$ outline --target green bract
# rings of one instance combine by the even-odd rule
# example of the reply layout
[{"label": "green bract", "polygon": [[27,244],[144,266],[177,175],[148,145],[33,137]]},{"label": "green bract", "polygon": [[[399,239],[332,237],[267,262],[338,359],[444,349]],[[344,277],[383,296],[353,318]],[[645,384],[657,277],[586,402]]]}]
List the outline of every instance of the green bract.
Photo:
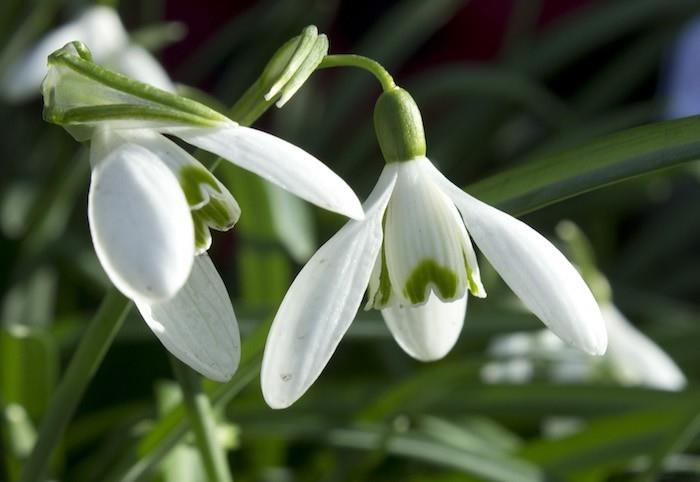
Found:
[{"label": "green bract", "polygon": [[67,127],[77,140],[85,140],[91,136],[91,129],[83,129],[105,121],[112,124],[127,123],[135,127],[153,127],[176,124],[187,126],[207,127],[230,121],[226,117],[199,103],[143,83],[106,69],[92,62],[91,54],[83,43],[75,41],[56,51],[48,57],[49,69],[42,86],[44,101],[44,117],[47,121]]}]

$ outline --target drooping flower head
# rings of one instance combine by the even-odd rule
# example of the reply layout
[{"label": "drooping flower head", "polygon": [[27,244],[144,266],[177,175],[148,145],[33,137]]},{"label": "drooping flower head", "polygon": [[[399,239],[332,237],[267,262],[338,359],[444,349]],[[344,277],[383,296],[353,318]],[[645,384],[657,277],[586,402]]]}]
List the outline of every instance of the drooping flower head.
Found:
[{"label": "drooping flower head", "polygon": [[78,140],[89,140],[92,175],[88,204],[90,229],[97,256],[110,279],[118,289],[135,302],[145,320],[168,349],[195,369],[216,380],[229,379],[236,367],[241,352],[237,324],[223,283],[205,253],[211,242],[210,229],[226,230],[235,225],[241,210],[228,190],[199,162],[165,135],[169,134],[216,154],[319,206],[356,218],[363,218],[362,209],[352,190],[325,165],[301,149],[269,134],[242,126],[206,106],[108,70],[92,62],[90,53],[81,42],[73,42],[49,56],[49,70],[43,85],[45,119],[63,126]]},{"label": "drooping flower head", "polygon": [[262,388],[267,403],[274,408],[288,407],[305,392],[322,371],[353,319],[367,290],[369,308],[379,309],[398,344],[412,357],[425,361],[443,358],[457,341],[464,321],[469,292],[478,297],[486,297],[470,237],[522,302],[561,338],[590,354],[602,354],[606,347],[606,333],[599,309],[590,291],[576,270],[550,242],[522,222],[468,195],[444,177],[426,157],[426,144],[420,112],[410,95],[403,89],[392,87],[384,92],[377,102],[374,118],[376,132],[386,163],[378,182],[364,205],[366,216],[363,221],[350,221],[315,254],[299,274],[283,301],[268,337],[262,369]]}]

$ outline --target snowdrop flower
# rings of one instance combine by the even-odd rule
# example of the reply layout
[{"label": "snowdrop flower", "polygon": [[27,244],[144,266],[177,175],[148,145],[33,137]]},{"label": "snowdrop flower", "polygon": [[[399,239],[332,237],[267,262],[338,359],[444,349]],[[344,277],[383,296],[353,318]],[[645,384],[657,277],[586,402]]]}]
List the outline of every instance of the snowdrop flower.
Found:
[{"label": "snowdrop flower", "polygon": [[[608,335],[608,347],[604,356],[596,358],[587,357],[568,346],[547,330],[531,333],[525,332],[513,333],[496,337],[487,350],[497,359],[486,364],[482,372],[482,378],[489,383],[523,383],[532,380],[537,367],[544,368],[548,377],[555,381],[571,383],[596,380],[602,377],[611,378],[625,386],[643,386],[669,391],[681,390],[686,384],[685,376],[669,356],[657,345],[629,322],[613,303],[611,289],[607,280],[595,265],[592,249],[584,235],[577,226],[569,221],[562,221],[557,227],[557,233],[565,241],[576,263],[598,300]],[[530,375],[516,376],[508,369],[514,362],[530,364]]]},{"label": "snowdrop flower", "polygon": [[427,158],[422,120],[415,102],[405,90],[393,87],[380,97],[375,108],[374,121],[380,146],[387,163],[374,189],[365,203],[365,219],[348,223],[316,253],[301,271],[285,297],[275,318],[266,345],[262,370],[262,388],[265,399],[272,408],[287,407],[299,398],[318,377],[354,318],[366,289],[368,294],[367,308],[379,309],[396,341],[410,356],[423,361],[435,360],[447,355],[459,336],[466,312],[468,292],[478,297],[485,296],[470,236],[514,292],[547,326],[566,341],[591,354],[603,354],[606,346],[606,334],[598,307],[590,291],[576,270],[550,242],[520,221],[468,195],[444,177]]},{"label": "snowdrop flower", "polygon": [[[547,376],[556,382],[577,383],[595,380],[607,375],[624,386],[644,386],[661,390],[675,391],[683,389],[687,382],[681,370],[669,356],[649,338],[631,324],[621,312],[611,303],[603,303],[601,309],[608,335],[608,349],[603,357],[592,359],[573,349],[546,330],[534,333],[513,333],[497,337],[488,350],[497,359],[484,365],[481,375],[487,383],[525,383],[532,380],[537,366],[545,367]],[[517,373],[511,369],[515,364],[522,369]]]},{"label": "snowdrop flower", "polygon": [[350,188],[321,162],[297,147],[266,133],[239,125],[226,117],[200,104],[107,70],[93,63],[85,45],[75,41],[49,56],[49,71],[43,85],[45,119],[63,126],[78,140],[90,140],[91,182],[88,201],[88,217],[95,251],[106,273],[117,288],[133,300],[147,323],[169,351],[195,369],[214,380],[227,380],[235,371],[240,355],[238,326],[225,288],[206,252],[211,242],[209,229],[228,230],[234,225],[240,214],[240,207],[223,185],[193,157],[163,134],[174,135],[188,143],[216,154],[319,206],[359,219],[363,217],[361,205]]},{"label": "snowdrop flower", "polygon": [[686,379],[681,370],[669,356],[649,338],[634,327],[612,303],[600,306],[603,314],[609,336],[609,349],[602,362],[608,364],[614,378],[624,385],[640,385],[663,390],[675,391],[683,389],[686,384]]},{"label": "snowdrop flower", "polygon": [[700,15],[691,20],[679,36],[672,49],[666,72],[665,87],[666,103],[664,116],[668,119],[690,116],[700,114],[700,66],[697,60],[700,56]]},{"label": "snowdrop flower", "polygon": [[142,47],[131,42],[118,15],[114,9],[104,6],[91,6],[76,19],[50,32],[40,39],[30,51],[20,56],[10,67],[0,82],[2,94],[8,102],[20,102],[39,95],[41,83],[46,74],[46,59],[51,53],[72,41],[78,40],[90,46],[94,60],[108,68],[165,90],[173,91],[174,87],[167,74],[156,60]]}]

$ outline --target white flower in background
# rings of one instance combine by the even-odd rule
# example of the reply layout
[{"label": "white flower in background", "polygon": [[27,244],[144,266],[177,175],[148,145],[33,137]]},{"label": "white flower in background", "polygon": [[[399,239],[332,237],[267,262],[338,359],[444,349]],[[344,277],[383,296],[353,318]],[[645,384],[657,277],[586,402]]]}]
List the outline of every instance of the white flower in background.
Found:
[{"label": "white flower in background", "polygon": [[72,41],[80,41],[90,46],[94,60],[110,69],[165,90],[173,91],[174,87],[167,74],[157,61],[142,47],[131,42],[118,15],[114,9],[104,6],[90,6],[78,18],[48,33],[35,44],[31,50],[19,56],[0,81],[2,94],[8,102],[20,102],[39,95],[41,83],[47,72],[46,59],[51,53]]},{"label": "white flower in background", "polygon": [[698,60],[700,56],[700,17],[695,17],[687,25],[674,43],[670,54],[670,58],[666,66],[664,91],[662,95],[666,96],[664,116],[669,119],[691,116],[700,114],[700,85],[698,81],[700,77],[700,64]]},{"label": "white flower in background", "polygon": [[608,364],[615,379],[626,385],[641,385],[664,390],[682,390],[686,384],[686,379],[680,369],[666,353],[648,337],[634,327],[613,304],[605,304],[601,308],[609,335],[609,350],[602,362]]},{"label": "white flower in background", "polygon": [[[604,378],[611,378],[621,384],[629,386],[643,386],[664,390],[680,390],[686,386],[686,380],[680,369],[668,355],[648,337],[634,327],[616,307],[613,303],[610,285],[595,265],[592,248],[579,228],[571,221],[562,221],[557,227],[557,233],[565,241],[577,265],[598,299],[608,335],[608,347],[604,357],[588,358],[565,344],[548,331],[512,333],[496,337],[487,350],[496,359],[483,366],[482,377],[488,383],[525,383],[532,380],[538,370],[553,381],[570,383],[592,381]],[[511,368],[514,364],[525,367],[518,371]]]},{"label": "white flower in background", "polygon": [[425,143],[420,113],[410,95],[402,89],[394,89],[381,95],[375,110],[375,126],[382,151],[387,162],[378,182],[365,204],[365,219],[348,223],[317,252],[299,274],[285,297],[275,318],[267,341],[262,369],[262,386],[265,399],[272,408],[287,407],[299,398],[318,377],[354,318],[366,289],[369,300],[367,307],[379,309],[398,344],[412,357],[425,361],[439,359],[447,354],[459,337],[466,311],[468,291],[479,297],[485,296],[470,236],[515,293],[551,330],[568,342],[591,354],[603,354],[606,346],[606,333],[597,304],[578,272],[550,242],[520,221],[468,195],[444,177],[425,156]]},{"label": "white flower in background", "polygon": [[97,256],[110,279],[119,290],[134,300],[145,320],[164,345],[181,360],[212,379],[226,381],[235,371],[240,355],[239,333],[235,317],[223,283],[205,252],[211,243],[209,228],[224,230],[232,227],[240,215],[240,208],[225,187],[197,160],[163,134],[174,135],[191,144],[214,153],[319,206],[356,218],[363,218],[361,205],[350,188],[322,163],[301,149],[269,134],[239,125],[205,106],[107,70],[91,62],[89,52],[80,42],[74,42],[49,56],[49,71],[43,85],[45,118],[64,127],[79,140],[90,140],[92,175],[88,204],[90,229]]},{"label": "white flower in background", "polygon": [[649,338],[633,326],[612,303],[601,304],[601,310],[608,334],[608,347],[604,357],[590,358],[573,349],[545,330],[535,333],[521,332],[504,335],[495,338],[488,350],[496,359],[484,365],[481,375],[487,383],[527,383],[533,379],[538,367],[545,368],[545,376],[557,382],[572,383],[592,381],[608,376],[624,386],[642,386],[663,390],[675,391],[683,389],[687,382],[681,370],[667,354]]}]

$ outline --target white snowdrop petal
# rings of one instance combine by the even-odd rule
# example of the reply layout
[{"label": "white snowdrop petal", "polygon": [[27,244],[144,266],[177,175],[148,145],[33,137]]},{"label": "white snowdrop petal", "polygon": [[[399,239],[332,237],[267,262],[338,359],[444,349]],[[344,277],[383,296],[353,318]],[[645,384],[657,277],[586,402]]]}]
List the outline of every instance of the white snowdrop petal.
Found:
[{"label": "white snowdrop petal", "polygon": [[466,274],[463,247],[469,242],[463,224],[453,203],[423,170],[422,165],[430,162],[424,158],[398,163],[398,175],[394,192],[387,208],[385,224],[385,251],[387,270],[392,287],[397,296],[394,303],[401,299],[406,304],[418,305],[426,302],[430,293],[434,293],[441,299],[447,301],[459,299],[463,296],[466,286]]},{"label": "white snowdrop petal", "polygon": [[465,292],[461,299],[445,303],[432,293],[426,303],[420,306],[407,306],[393,305],[381,310],[385,321],[396,341],[407,354],[420,361],[434,361],[442,358],[450,351],[457,341],[461,332],[466,312],[468,294]]},{"label": "white snowdrop petal", "polygon": [[634,327],[613,304],[605,304],[601,308],[608,332],[608,350],[605,358],[609,363],[613,372],[622,383],[633,385],[641,385],[664,390],[675,391],[683,389],[687,382],[685,377],[673,360],[657,345],[649,338]]},{"label": "white snowdrop petal", "polygon": [[549,241],[524,223],[468,195],[444,177],[431,165],[432,176],[451,197],[462,215],[469,234],[499,274],[525,305],[562,339],[591,354],[600,355],[605,352],[607,341],[605,326],[597,304],[591,292],[575,268]]},{"label": "white snowdrop petal", "polygon": [[93,158],[93,170],[88,202],[88,215],[91,233],[96,253],[108,276],[119,290],[129,297],[153,300],[170,298],[182,287],[189,275],[194,254],[194,237],[193,226],[188,204],[177,180],[167,167],[148,149],[134,144],[124,143],[109,151],[103,151],[100,145],[95,146],[97,150],[106,154],[105,158],[97,160]]},{"label": "white snowdrop petal", "polygon": [[284,408],[292,404],[307,390],[320,374],[353,320],[360,304],[382,242],[382,217],[395,182],[396,175],[394,166],[386,166],[366,205],[366,218],[361,221],[350,221],[315,253],[296,278],[285,297],[273,322],[266,344],[261,374],[262,389],[265,400],[273,408]]},{"label": "white snowdrop petal", "polygon": [[137,143],[155,154],[170,169],[180,182],[182,188],[190,199],[190,209],[195,210],[200,209],[215,200],[222,216],[225,220],[213,226],[219,230],[225,230],[231,228],[240,219],[241,209],[237,202],[230,192],[204,165],[174,142],[160,134],[146,129],[129,129],[121,135],[127,137],[133,142]]},{"label": "white snowdrop petal", "polygon": [[357,219],[363,219],[362,206],[350,187],[330,169],[314,157],[296,146],[274,136],[258,130],[241,126],[231,122],[216,128],[196,127],[175,127],[162,130],[177,136],[191,144],[216,154],[241,167],[320,207]]},{"label": "white snowdrop petal", "polygon": [[238,324],[226,289],[210,258],[205,254],[195,258],[190,277],[182,288],[169,300],[157,302],[136,299],[135,302],[145,321],[165,347],[176,357],[208,378],[221,382],[229,380],[236,370],[240,359],[240,338]]},{"label": "white snowdrop petal", "polygon": [[83,42],[89,47],[96,62],[101,62],[110,54],[126,46],[128,41],[128,36],[116,12],[111,8],[103,6],[93,6],[75,20],[60,27],[50,32],[38,41],[31,51],[19,56],[18,60],[9,68],[2,81],[2,95],[12,101],[21,101],[39,95],[41,82],[47,72],[47,58],[54,51],[72,41],[79,40]]}]

